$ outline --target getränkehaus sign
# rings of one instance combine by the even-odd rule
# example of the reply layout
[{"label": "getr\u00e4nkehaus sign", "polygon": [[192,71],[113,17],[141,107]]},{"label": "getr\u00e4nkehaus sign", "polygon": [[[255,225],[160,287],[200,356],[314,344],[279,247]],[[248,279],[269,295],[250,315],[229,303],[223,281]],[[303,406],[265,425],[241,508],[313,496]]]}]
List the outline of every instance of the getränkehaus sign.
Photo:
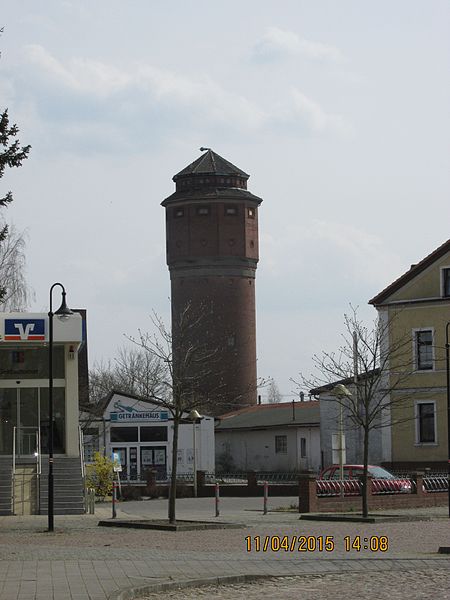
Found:
[{"label": "getr\u00e4nkehaus sign", "polygon": [[111,422],[120,422],[159,421],[167,421],[169,417],[168,411],[162,411],[148,410],[150,411],[137,410],[133,407],[124,405],[119,402],[114,402],[114,408],[119,410],[110,413]]}]

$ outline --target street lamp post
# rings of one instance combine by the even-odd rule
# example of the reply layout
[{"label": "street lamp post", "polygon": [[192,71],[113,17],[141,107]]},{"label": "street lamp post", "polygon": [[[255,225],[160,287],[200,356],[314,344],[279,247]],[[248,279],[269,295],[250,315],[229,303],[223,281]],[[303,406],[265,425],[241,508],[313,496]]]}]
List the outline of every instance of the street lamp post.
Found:
[{"label": "street lamp post", "polygon": [[343,441],[344,436],[343,431],[343,407],[342,402],[344,398],[350,398],[352,395],[350,391],[342,384],[336,384],[330,393],[337,398],[339,402],[339,464],[340,474],[339,476],[341,481],[340,488],[340,494],[343,498],[344,494],[344,488],[343,484],[344,476],[344,456],[343,458],[345,447]]},{"label": "street lamp post", "polygon": [[445,345],[446,357],[446,380],[447,402],[447,419],[448,453],[448,479],[447,483],[448,489],[449,519],[450,517],[450,366],[449,349],[450,345],[449,340],[449,330],[450,322],[447,322],[446,327],[446,341]]},{"label": "street lamp post", "polygon": [[[60,283],[54,283],[50,289],[49,314],[48,312],[49,322],[49,352],[48,357],[49,379],[49,427],[48,450],[49,455],[48,476],[48,532],[54,531],[54,487],[53,464],[54,438],[53,407],[53,318],[55,314],[63,320],[73,314],[66,304],[66,294],[64,286]],[[52,295],[53,289],[58,286],[62,289],[62,301],[60,307],[54,314],[52,308]]]},{"label": "street lamp post", "polygon": [[189,417],[193,424],[193,466],[194,476],[193,485],[194,497],[197,498],[197,475],[196,452],[196,422],[201,420],[203,417],[199,414],[197,410],[194,409],[190,411]]}]

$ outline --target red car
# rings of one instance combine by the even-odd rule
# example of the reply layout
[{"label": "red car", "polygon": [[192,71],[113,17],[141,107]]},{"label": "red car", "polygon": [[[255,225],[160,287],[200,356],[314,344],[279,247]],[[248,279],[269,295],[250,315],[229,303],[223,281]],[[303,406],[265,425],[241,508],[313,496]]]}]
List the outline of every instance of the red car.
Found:
[{"label": "red car", "polygon": [[[372,490],[372,494],[412,493],[412,484],[410,480],[397,477],[382,467],[369,465],[368,468],[368,474],[371,478]],[[330,496],[338,495],[341,493],[340,470],[340,465],[334,465],[322,470],[317,481],[317,491],[319,495]],[[361,478],[363,474],[363,465],[343,465],[344,477],[343,483],[344,495],[360,495],[361,491]]]}]

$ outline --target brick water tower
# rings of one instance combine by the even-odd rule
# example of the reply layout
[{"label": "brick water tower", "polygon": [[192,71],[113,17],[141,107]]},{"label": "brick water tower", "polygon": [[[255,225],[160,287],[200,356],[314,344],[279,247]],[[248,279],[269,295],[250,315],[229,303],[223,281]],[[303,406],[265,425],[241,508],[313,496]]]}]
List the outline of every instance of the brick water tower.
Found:
[{"label": "brick water tower", "polygon": [[255,277],[258,258],[258,208],[263,200],[247,190],[247,174],[211,150],[201,148],[204,154],[173,177],[177,190],[161,203],[166,211],[166,250],[171,282],[172,322],[173,343],[176,341],[173,326],[188,304],[198,311],[194,318],[200,315],[201,338],[211,351],[210,376],[204,377],[202,393],[208,398],[207,412],[215,415],[257,403]]}]

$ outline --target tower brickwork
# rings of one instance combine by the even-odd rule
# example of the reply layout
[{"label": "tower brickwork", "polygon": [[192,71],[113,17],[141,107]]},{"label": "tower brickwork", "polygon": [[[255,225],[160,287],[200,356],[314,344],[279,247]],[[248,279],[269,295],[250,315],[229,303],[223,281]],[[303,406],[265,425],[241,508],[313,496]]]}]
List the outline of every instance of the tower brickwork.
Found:
[{"label": "tower brickwork", "polygon": [[[201,337],[211,351],[211,369],[202,386],[203,392],[208,399],[207,410],[212,414],[222,414],[230,410],[257,403],[255,287],[255,276],[258,259],[258,207],[263,200],[247,191],[248,175],[212,151],[208,150],[202,156],[173,177],[177,190],[162,202],[166,212],[166,252],[171,281],[172,323],[176,322],[179,315],[189,305],[201,313]],[[173,329],[174,343],[176,334]]]}]

